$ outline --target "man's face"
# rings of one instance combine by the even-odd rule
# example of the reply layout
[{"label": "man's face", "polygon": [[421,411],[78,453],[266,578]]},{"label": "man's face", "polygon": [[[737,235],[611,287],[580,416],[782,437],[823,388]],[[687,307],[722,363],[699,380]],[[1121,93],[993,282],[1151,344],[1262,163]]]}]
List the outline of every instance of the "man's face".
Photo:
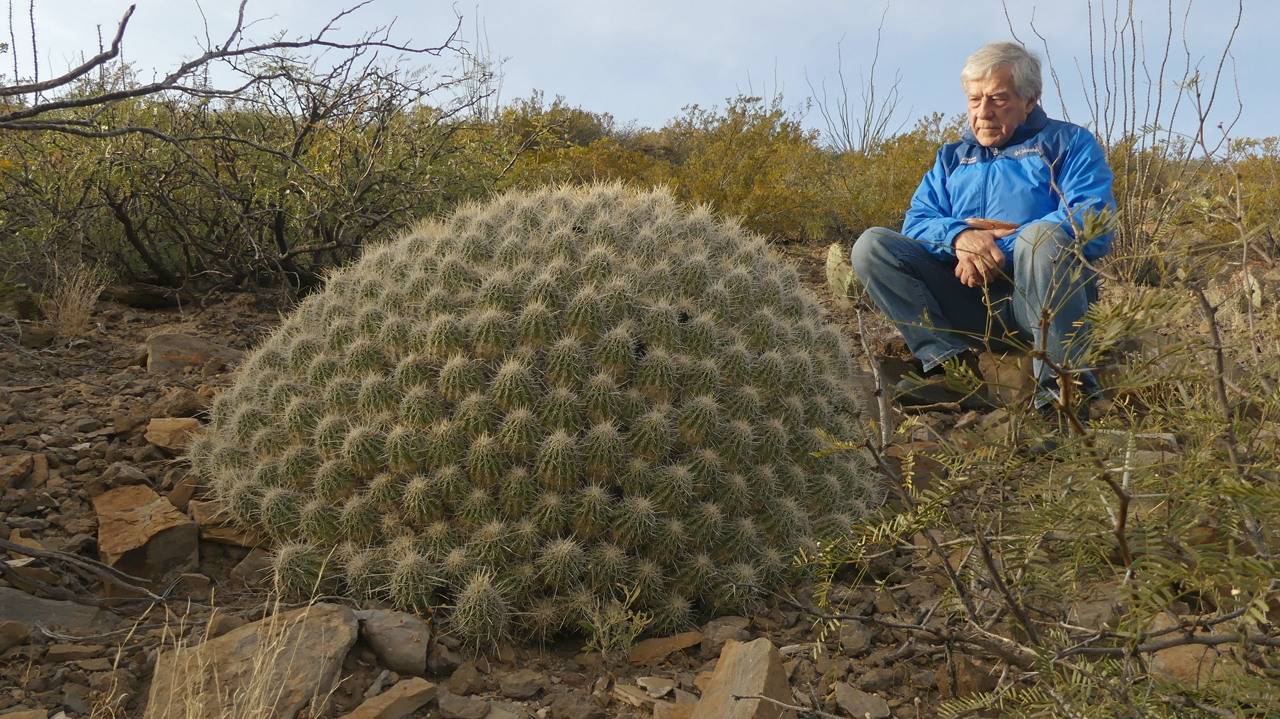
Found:
[{"label": "man's face", "polygon": [[1025,121],[1037,102],[1037,98],[1022,99],[1014,91],[1012,73],[1008,67],[997,67],[985,78],[970,82],[967,90],[968,100],[968,116],[970,127],[980,144],[987,147],[998,147],[1009,141],[1017,127]]}]

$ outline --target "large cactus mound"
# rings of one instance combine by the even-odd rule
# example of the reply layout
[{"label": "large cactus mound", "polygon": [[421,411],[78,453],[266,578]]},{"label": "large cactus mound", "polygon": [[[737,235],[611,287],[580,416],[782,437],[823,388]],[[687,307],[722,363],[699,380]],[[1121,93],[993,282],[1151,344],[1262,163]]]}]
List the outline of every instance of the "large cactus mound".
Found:
[{"label": "large cactus mound", "polygon": [[508,194],[419,227],[397,241],[368,249],[359,263],[333,274],[245,363],[234,386],[214,402],[209,430],[193,449],[193,465],[237,521],[265,532],[274,541],[276,579],[285,590],[306,594],[319,586],[417,611],[443,606],[455,632],[481,643],[513,632],[544,636],[571,627],[601,602],[630,596],[633,609],[651,614],[655,633],[682,628],[700,612],[741,611],[758,599],[756,591],[802,572],[792,558],[842,536],[872,502],[875,484],[860,456],[817,456],[823,431],[849,439],[857,433],[852,357],[839,331],[823,322],[817,300],[759,238],[700,209],[685,210],[664,192],[635,193],[617,185]]}]

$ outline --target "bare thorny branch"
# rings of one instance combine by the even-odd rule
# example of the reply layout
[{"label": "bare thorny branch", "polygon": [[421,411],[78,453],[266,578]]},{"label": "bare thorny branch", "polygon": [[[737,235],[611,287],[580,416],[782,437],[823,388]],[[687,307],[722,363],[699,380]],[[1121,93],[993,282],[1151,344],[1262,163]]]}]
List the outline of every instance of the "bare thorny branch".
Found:
[{"label": "bare thorny branch", "polygon": [[[117,90],[77,96],[65,96],[45,101],[39,99],[40,94],[65,87],[118,59],[122,39],[136,6],[130,6],[121,20],[110,47],[59,77],[44,81],[0,87],[0,97],[33,97],[32,103],[0,114],[0,129],[36,131],[51,130],[91,137],[107,137],[122,134],[111,130],[85,130],[83,121],[61,117],[40,121],[34,119],[64,110],[104,107],[123,101],[172,91],[198,98],[236,98],[246,87],[220,89],[183,83],[214,62],[234,63],[240,59],[289,50],[332,50],[355,51],[370,49],[385,49],[412,55],[437,55],[454,48],[461,22],[460,18],[446,41],[437,47],[418,47],[394,43],[388,40],[389,28],[380,28],[365,34],[353,42],[340,42],[328,39],[336,30],[339,21],[373,1],[367,0],[337,14],[312,36],[296,40],[278,40],[262,43],[244,43],[245,16],[248,0],[240,0],[236,25],[221,44],[209,47],[200,55],[183,63],[159,80]],[[250,80],[251,85],[269,78],[262,76]],[[144,132],[144,128],[134,128],[133,132]]]}]

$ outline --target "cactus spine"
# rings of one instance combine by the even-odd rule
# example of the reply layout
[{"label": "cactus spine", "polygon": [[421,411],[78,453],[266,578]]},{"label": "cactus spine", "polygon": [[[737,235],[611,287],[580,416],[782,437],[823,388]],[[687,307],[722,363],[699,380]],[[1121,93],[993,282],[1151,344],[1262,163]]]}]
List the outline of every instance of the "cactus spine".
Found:
[{"label": "cactus spine", "polygon": [[235,387],[214,402],[209,435],[193,451],[192,464],[238,521],[264,531],[277,542],[274,568],[282,590],[307,595],[318,587],[386,601],[412,612],[441,606],[454,631],[474,642],[495,642],[513,630],[544,637],[571,626],[591,607],[636,591],[635,609],[653,614],[653,631],[680,630],[702,611],[745,611],[758,598],[752,588],[791,576],[793,552],[844,536],[849,524],[881,498],[862,458],[814,458],[819,430],[848,437],[858,408],[848,389],[854,364],[840,332],[823,324],[818,304],[762,241],[702,210],[685,211],[663,192],[638,194],[614,185],[505,195],[489,205],[464,207],[446,220],[428,222],[336,274],[248,359]]}]

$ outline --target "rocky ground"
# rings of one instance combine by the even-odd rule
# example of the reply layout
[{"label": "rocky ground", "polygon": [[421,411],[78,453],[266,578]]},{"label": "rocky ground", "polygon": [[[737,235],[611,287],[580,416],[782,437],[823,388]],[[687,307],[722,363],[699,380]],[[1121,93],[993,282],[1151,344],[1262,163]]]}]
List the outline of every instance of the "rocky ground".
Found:
[{"label": "rocky ground", "polygon": [[[993,686],[992,664],[954,655],[948,665],[942,648],[920,643],[900,632],[850,621],[825,627],[790,603],[778,602],[752,616],[717,618],[694,632],[645,640],[626,655],[602,656],[574,638],[548,646],[501,646],[479,654],[434,631],[428,619],[333,600],[308,608],[278,606],[270,597],[257,538],[224,525],[188,474],[182,451],[214,394],[228,384],[238,355],[274,328],[280,307],[265,296],[235,295],[195,307],[143,310],[112,302],[98,303],[88,330],[72,341],[55,340],[39,325],[11,320],[0,338],[0,537],[17,546],[0,566],[0,718],[19,719],[47,717],[308,716],[321,711],[309,699],[327,691],[328,716],[398,717],[773,717],[783,711],[775,702],[851,717],[928,717],[943,697]],[[905,545],[880,555],[860,585],[851,570],[829,594],[848,612],[916,623],[937,607],[946,578]],[[134,588],[167,595],[168,603],[138,602],[139,592],[102,584],[103,567],[90,559],[141,577],[176,576],[174,582]],[[825,249],[796,247],[789,252],[825,298]],[[829,300],[832,320],[858,329],[851,304]],[[200,684],[215,666],[221,687]],[[239,696],[235,710],[212,691]],[[794,596],[811,603],[812,587],[799,587]],[[174,656],[175,641],[201,647]],[[28,557],[20,548],[66,553]],[[955,418],[937,415],[930,424],[949,427]],[[768,696],[772,699],[734,700],[734,695]]]}]

